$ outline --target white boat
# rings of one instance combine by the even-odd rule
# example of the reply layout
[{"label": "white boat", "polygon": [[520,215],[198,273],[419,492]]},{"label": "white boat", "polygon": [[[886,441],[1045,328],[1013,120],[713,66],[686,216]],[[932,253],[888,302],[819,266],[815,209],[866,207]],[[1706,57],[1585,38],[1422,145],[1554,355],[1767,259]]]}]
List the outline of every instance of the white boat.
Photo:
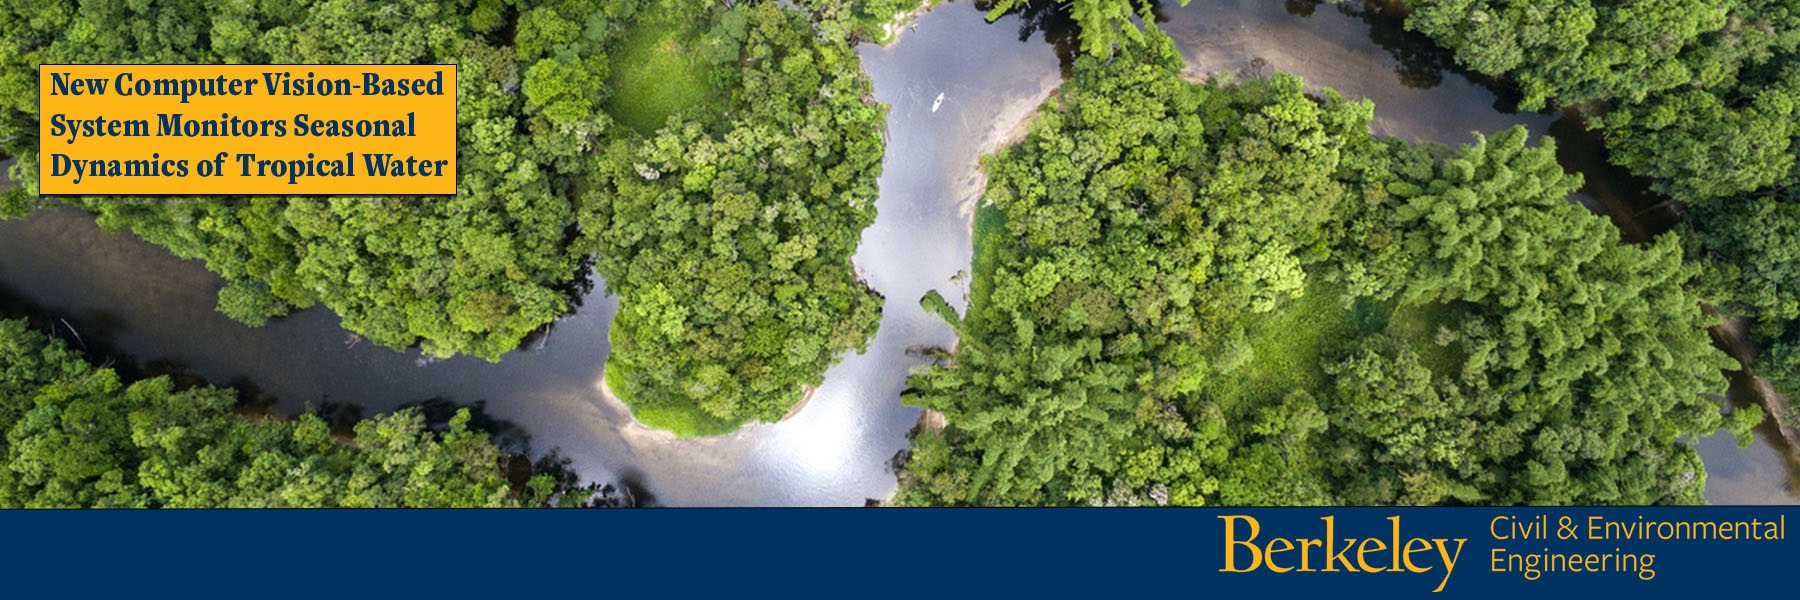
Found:
[{"label": "white boat", "polygon": [[937,112],[941,105],[944,99],[945,94],[941,92],[936,98],[933,103],[931,109],[932,112]]}]

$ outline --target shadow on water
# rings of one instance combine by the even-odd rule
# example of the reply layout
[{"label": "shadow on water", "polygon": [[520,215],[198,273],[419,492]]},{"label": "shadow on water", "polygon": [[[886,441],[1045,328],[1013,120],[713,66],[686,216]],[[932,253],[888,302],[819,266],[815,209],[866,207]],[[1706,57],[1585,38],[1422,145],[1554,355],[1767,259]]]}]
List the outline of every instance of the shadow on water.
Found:
[{"label": "shadow on water", "polygon": [[[1009,13],[1007,19],[1016,19],[1017,41],[1026,43],[1035,35],[1041,34],[1041,40],[1053,48],[1063,79],[1072,76],[1073,63],[1080,53],[1079,30],[1070,13],[1066,2],[1050,1],[1022,3]],[[974,0],[970,5],[985,15],[995,4],[994,0]]]},{"label": "shadow on water", "polygon": [[[80,351],[87,361],[105,368],[112,368],[124,381],[133,381],[155,376],[148,365],[141,366],[136,359],[114,346],[111,341],[124,323],[119,316],[103,310],[88,311],[85,316],[63,315],[35,303],[9,285],[6,281],[0,280],[0,319],[24,319],[32,330],[43,332],[49,337],[61,340],[69,347]],[[161,368],[176,370],[172,364]]]},{"label": "shadow on water", "polygon": [[1585,178],[1582,192],[1602,204],[1601,212],[1611,217],[1627,241],[1642,243],[1674,228],[1686,217],[1678,203],[1652,192],[1648,178],[1639,177],[1610,162],[1610,153],[1599,135],[1586,129],[1586,116],[1571,110],[1565,110],[1557,121],[1552,123],[1550,133],[1558,142],[1558,161],[1571,171],[1582,173]]},{"label": "shadow on water", "polygon": [[238,401],[235,411],[242,415],[254,418],[277,418],[281,416],[277,409],[279,405],[279,399],[273,395],[266,392],[258,385],[247,377],[237,377],[225,384],[238,392]]},{"label": "shadow on water", "polygon": [[[567,310],[562,318],[567,318],[578,313],[597,287],[598,281],[593,272],[594,258],[589,256],[582,258],[575,274],[569,282],[555,287],[567,305]],[[541,349],[547,345],[559,319],[528,332],[515,347],[515,351],[527,351],[535,349]]]},{"label": "shadow on water", "polygon": [[1286,0],[1284,6],[1288,14],[1305,17],[1306,16],[1311,16],[1323,2],[1320,0]]},{"label": "shadow on water", "polygon": [[[1471,75],[1458,67],[1450,53],[1443,51],[1423,35],[1407,30],[1403,25],[1404,16],[1394,8],[1382,3],[1358,4],[1345,3],[1335,6],[1340,13],[1360,18],[1367,26],[1370,40],[1391,54],[1398,61],[1394,69],[1401,84],[1410,88],[1423,89],[1435,88],[1443,83],[1446,73],[1453,72],[1467,76]],[[1506,86],[1488,86],[1499,97],[1493,108],[1501,113],[1510,113],[1517,104],[1517,97],[1508,98],[1505,91],[1498,89]]]},{"label": "shadow on water", "polygon": [[356,404],[331,401],[327,400],[316,406],[310,408],[311,413],[325,422],[334,436],[340,439],[347,440],[353,439],[355,425],[366,417],[364,407]]}]

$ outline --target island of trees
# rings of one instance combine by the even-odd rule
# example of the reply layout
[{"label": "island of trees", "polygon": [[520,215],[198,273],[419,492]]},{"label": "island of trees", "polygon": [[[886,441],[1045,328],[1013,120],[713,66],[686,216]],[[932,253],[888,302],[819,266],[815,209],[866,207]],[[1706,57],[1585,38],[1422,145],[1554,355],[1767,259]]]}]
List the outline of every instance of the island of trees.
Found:
[{"label": "island of trees", "polygon": [[1454,149],[1370,136],[1371,104],[1347,101],[1329,90],[1308,97],[1298,79],[1185,81],[1174,44],[1152,27],[1105,59],[1083,57],[1060,92],[1043,106],[1026,140],[985,160],[989,186],[976,220],[976,254],[968,312],[959,316],[935,291],[922,302],[954,325],[961,343],[913,380],[908,402],[945,414],[945,427],[918,433],[896,502],[921,505],[1360,504],[1649,504],[1702,502],[1706,474],[1689,440],[1727,426],[1744,438],[1761,413],[1744,410],[1722,419],[1716,398],[1733,363],[1711,345],[1678,234],[1641,247],[1621,242],[1617,228],[1567,199],[1581,181],[1556,165],[1552,141],[1533,143],[1516,127]]}]

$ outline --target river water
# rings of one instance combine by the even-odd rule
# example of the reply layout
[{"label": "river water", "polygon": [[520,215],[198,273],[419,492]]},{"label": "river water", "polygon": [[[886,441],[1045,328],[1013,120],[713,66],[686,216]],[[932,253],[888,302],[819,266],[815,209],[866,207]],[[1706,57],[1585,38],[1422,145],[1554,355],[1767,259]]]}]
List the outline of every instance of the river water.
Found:
[{"label": "river water", "polygon": [[[83,213],[67,209],[41,211],[25,219],[0,222],[0,314],[29,314],[134,373],[192,375],[271,399],[275,409],[290,412],[328,403],[360,406],[366,415],[427,401],[484,402],[487,414],[529,432],[537,452],[557,448],[586,478],[623,483],[639,501],[668,505],[858,505],[893,492],[892,458],[903,449],[920,412],[897,401],[908,370],[923,362],[907,350],[954,343],[951,330],[918,307],[917,298],[936,288],[960,308],[967,286],[956,277],[970,262],[968,222],[983,182],[976,161],[1011,136],[1061,80],[1075,41],[1066,18],[1042,9],[989,24],[969,2],[951,1],[921,15],[888,46],[859,48],[877,99],[891,106],[878,216],[853,259],[863,277],[889,300],[878,334],[866,354],[849,356],[832,370],[806,407],[782,423],[752,425],[725,437],[685,440],[635,424],[624,407],[600,392],[609,323],[618,306],[600,283],[575,312],[498,364],[465,357],[439,361],[374,346],[343,330],[335,314],[317,307],[255,329],[241,326],[212,310],[221,281],[196,261],[183,261],[132,236],[103,232]],[[1301,75],[1311,88],[1331,87],[1350,97],[1376,101],[1375,133],[1454,144],[1515,124],[1558,137],[1564,165],[1588,177],[1578,201],[1614,217],[1627,239],[1642,239],[1680,218],[1606,163],[1598,146],[1571,118],[1511,111],[1513,99],[1452,67],[1448,57],[1377,8],[1268,0],[1200,0],[1187,7],[1159,10],[1160,25],[1174,36],[1196,74],[1225,71],[1254,77],[1277,69]],[[1735,504],[1797,501],[1796,452],[1766,440],[1744,451],[1718,434],[1698,441],[1711,473],[1708,500]]]}]

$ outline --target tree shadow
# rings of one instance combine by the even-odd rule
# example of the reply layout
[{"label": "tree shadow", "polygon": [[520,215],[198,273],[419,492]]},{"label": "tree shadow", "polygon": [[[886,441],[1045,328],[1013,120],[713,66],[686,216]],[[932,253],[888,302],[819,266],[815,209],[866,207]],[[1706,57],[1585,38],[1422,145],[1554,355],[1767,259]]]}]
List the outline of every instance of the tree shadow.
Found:
[{"label": "tree shadow", "polygon": [[0,282],[0,319],[24,319],[29,328],[61,341],[68,347],[79,351],[87,361],[102,368],[111,368],[126,384],[158,375],[141,365],[136,357],[119,349],[114,341],[124,328],[124,320],[116,314],[102,310],[90,310],[81,315],[68,314],[39,305],[4,282]]},{"label": "tree shadow", "polygon": [[1305,17],[1313,15],[1317,8],[1322,4],[1322,0],[1286,0],[1284,7],[1287,14]]},{"label": "tree shadow", "polygon": [[[546,475],[552,484],[549,498],[542,499],[549,505],[561,508],[621,508],[658,506],[657,499],[643,486],[641,473],[631,469],[622,472],[611,482],[589,481],[573,468],[571,458],[562,455],[560,448],[554,447],[539,456],[533,449],[531,435],[522,427],[511,421],[496,417],[488,412],[486,399],[463,405],[438,396],[399,407],[417,409],[425,419],[426,427],[436,433],[448,432],[450,420],[461,410],[468,409],[470,416],[467,426],[471,429],[489,433],[491,442],[502,452],[501,469],[513,488],[522,494],[534,493],[530,485],[533,478]],[[361,407],[355,407],[355,412],[349,415],[351,425],[361,418]]]},{"label": "tree shadow", "polygon": [[[1018,42],[1028,42],[1035,35],[1041,34],[1042,40],[1052,46],[1058,59],[1062,77],[1071,78],[1073,65],[1080,52],[1079,28],[1068,11],[1064,9],[1064,3],[1052,0],[1039,0],[1029,3],[1016,5],[1007,15],[1019,18],[1017,36]],[[995,0],[976,0],[970,5],[984,14],[994,8]]]},{"label": "tree shadow", "polygon": [[[1431,89],[1443,84],[1445,72],[1457,69],[1452,52],[1438,46],[1426,36],[1406,29],[1404,23],[1406,14],[1404,7],[1380,2],[1341,3],[1335,8],[1342,14],[1360,19],[1368,26],[1370,40],[1385,50],[1396,59],[1395,71],[1402,85],[1415,89]],[[1309,0],[1290,0],[1289,6]],[[1516,107],[1516,100],[1511,106]]]}]

